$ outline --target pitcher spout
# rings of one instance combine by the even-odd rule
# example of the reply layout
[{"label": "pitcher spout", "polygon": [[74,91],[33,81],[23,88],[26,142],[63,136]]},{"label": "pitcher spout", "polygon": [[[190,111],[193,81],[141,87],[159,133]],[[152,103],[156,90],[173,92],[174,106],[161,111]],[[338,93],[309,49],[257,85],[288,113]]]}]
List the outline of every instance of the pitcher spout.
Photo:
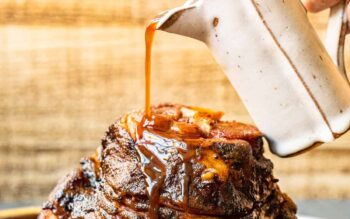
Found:
[{"label": "pitcher spout", "polygon": [[203,24],[203,19],[201,18],[200,7],[202,3],[202,0],[190,0],[183,5],[179,7],[166,11],[160,15],[157,19],[158,20],[157,29],[176,34],[181,35],[203,41],[205,34],[205,27]]}]

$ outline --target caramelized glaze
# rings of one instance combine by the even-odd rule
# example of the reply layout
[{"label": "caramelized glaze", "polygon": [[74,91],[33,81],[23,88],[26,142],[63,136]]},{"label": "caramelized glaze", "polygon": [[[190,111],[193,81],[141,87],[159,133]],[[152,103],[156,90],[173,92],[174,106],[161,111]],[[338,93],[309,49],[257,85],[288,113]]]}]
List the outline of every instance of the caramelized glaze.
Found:
[{"label": "caramelized glaze", "polygon": [[179,106],[177,110],[167,111],[166,105],[162,111],[160,107],[150,113],[150,117],[138,114],[130,115],[124,120],[129,131],[135,130],[136,125],[136,134],[130,133],[132,137],[135,136],[136,148],[139,155],[142,170],[147,182],[147,191],[149,199],[149,218],[157,219],[160,200],[160,190],[163,186],[164,180],[169,173],[167,173],[167,161],[175,154],[180,155],[184,174],[181,184],[182,188],[182,202],[178,203],[179,208],[187,210],[188,205],[190,174],[192,170],[191,162],[193,159],[206,167],[202,175],[202,180],[209,182],[215,179],[222,181],[226,181],[229,173],[229,167],[221,157],[215,152],[210,147],[213,143],[238,139],[255,139],[262,135],[255,127],[235,122],[223,123],[219,121],[222,116],[222,113],[199,108]]},{"label": "caramelized glaze", "polygon": [[[112,125],[108,129],[101,145],[94,156],[82,160],[81,165],[71,173],[60,181],[45,204],[40,218],[49,218],[53,217],[62,218],[130,218],[150,219],[157,218],[161,219],[176,218],[255,218],[295,218],[296,208],[292,201],[280,191],[272,174],[272,163],[263,156],[263,147],[261,135],[254,139],[258,132],[250,126],[245,126],[239,123],[220,121],[218,114],[180,105],[168,104],[152,107],[152,116],[146,119],[144,111],[135,111],[121,117]],[[227,166],[229,170],[227,177]]]}]

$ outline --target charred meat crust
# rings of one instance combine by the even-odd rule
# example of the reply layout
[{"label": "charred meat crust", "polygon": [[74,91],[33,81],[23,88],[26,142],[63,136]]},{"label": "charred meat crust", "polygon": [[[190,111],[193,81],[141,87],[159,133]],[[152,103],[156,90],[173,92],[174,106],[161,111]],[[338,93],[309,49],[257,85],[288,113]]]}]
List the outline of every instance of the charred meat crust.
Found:
[{"label": "charred meat crust", "polygon": [[[263,156],[263,143],[261,135],[254,127],[234,122],[220,122],[221,115],[201,109],[185,107],[180,105],[161,105],[152,109],[153,113],[160,116],[161,124],[152,123],[152,127],[145,128],[142,139],[137,139],[131,120],[138,123],[142,116],[143,112],[133,112],[117,120],[108,130],[102,142],[95,155],[81,160],[80,167],[73,171],[61,180],[49,196],[49,200],[43,205],[43,210],[38,218],[150,218],[149,210],[152,205],[149,191],[149,178],[145,174],[138,149],[139,142],[146,142],[152,139],[156,142],[153,146],[164,151],[158,155],[164,157],[164,178],[159,188],[157,218],[248,218],[296,218],[296,206],[290,198],[279,190],[276,179],[272,175],[273,164]],[[188,159],[183,155],[184,145],[191,145],[191,151],[185,153],[191,155]]]}]

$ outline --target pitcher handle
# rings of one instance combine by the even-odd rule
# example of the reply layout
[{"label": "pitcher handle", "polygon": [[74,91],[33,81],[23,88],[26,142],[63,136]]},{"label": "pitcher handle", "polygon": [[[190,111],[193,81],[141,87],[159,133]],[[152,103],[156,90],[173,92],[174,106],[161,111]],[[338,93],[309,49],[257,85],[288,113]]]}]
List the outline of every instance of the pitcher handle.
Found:
[{"label": "pitcher handle", "polygon": [[326,38],[325,45],[327,50],[331,57],[334,62],[338,67],[343,76],[349,81],[346,71],[344,56],[344,50],[345,40],[348,29],[348,19],[346,13],[347,0],[340,0],[342,1],[331,9],[329,21],[326,34]]}]

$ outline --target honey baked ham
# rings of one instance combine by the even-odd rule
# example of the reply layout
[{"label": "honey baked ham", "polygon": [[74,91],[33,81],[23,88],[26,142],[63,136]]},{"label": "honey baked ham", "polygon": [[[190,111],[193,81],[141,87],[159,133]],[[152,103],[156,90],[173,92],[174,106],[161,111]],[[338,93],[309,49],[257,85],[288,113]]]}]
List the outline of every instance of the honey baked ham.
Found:
[{"label": "honey baked ham", "polygon": [[273,177],[272,172],[273,166],[272,162],[263,156],[263,143],[261,134],[255,127],[236,122],[225,122],[220,120],[223,113],[191,107],[167,104],[152,108],[152,118],[146,119],[143,111],[133,112],[122,117],[110,126],[95,155],[81,160],[79,167],[61,180],[49,196],[49,200],[45,203],[39,218],[94,218],[169,219],[192,218],[204,219],[223,218],[244,218],[248,219],[263,218],[296,218],[296,207],[292,200],[285,194],[281,192],[277,184],[278,180]]}]

